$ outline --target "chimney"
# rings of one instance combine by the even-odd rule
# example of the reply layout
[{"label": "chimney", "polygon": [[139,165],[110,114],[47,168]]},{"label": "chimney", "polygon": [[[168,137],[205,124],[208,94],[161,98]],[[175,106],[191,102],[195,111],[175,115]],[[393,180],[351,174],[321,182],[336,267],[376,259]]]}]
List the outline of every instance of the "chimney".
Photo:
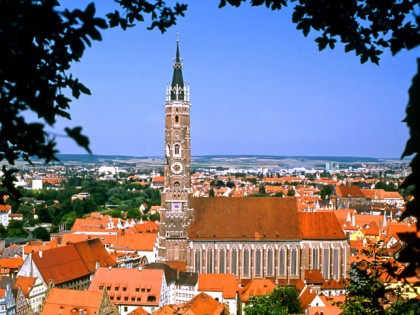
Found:
[{"label": "chimney", "polygon": [[42,258],[43,252],[41,251],[43,250],[39,251],[39,257]]}]

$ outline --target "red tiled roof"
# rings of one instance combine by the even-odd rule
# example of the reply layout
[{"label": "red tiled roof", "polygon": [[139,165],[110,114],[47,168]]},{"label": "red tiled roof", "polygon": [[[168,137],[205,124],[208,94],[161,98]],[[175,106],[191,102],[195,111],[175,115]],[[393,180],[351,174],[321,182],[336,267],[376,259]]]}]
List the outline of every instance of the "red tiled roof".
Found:
[{"label": "red tiled roof", "polygon": [[186,261],[176,260],[169,260],[164,262],[170,267],[176,270],[181,271],[186,271],[187,268]]},{"label": "red tiled roof", "polygon": [[321,270],[312,269],[314,270],[305,270],[305,280],[307,284],[320,284],[324,283],[324,279],[320,271]]},{"label": "red tiled roof", "polygon": [[80,309],[86,311],[86,314],[98,314],[100,310],[101,303],[103,299],[103,292],[84,291],[64,289],[52,288],[49,293],[46,299],[41,315],[62,314],[73,314],[75,309],[78,315]]},{"label": "red tiled roof", "polygon": [[221,239],[226,240],[276,240],[280,239],[287,240],[300,240],[297,203],[296,198],[292,197],[280,198],[266,198],[262,197],[248,198],[191,198],[191,206],[194,210],[195,219],[189,229],[188,234],[191,240]]},{"label": "red tiled roof", "polygon": [[27,299],[31,290],[35,283],[37,278],[33,277],[30,277],[18,276],[14,284],[14,288],[17,289],[19,286]]},{"label": "red tiled roof", "polygon": [[129,234],[125,234],[118,237],[116,246],[115,250],[120,251],[153,251],[157,241],[158,233],[141,233]]},{"label": "red tiled roof", "polygon": [[234,299],[239,289],[236,277],[232,274],[198,274],[198,290],[203,291],[222,292],[223,298],[228,299]]},{"label": "red tiled roof", "polygon": [[205,293],[200,293],[188,302],[184,304],[183,310],[185,314],[192,315],[201,315],[205,314],[210,315],[219,315],[223,312],[224,306],[218,302],[209,295]]},{"label": "red tiled roof", "polygon": [[90,275],[90,271],[88,269],[74,246],[69,245],[69,246],[58,247],[47,250],[32,253],[32,259],[39,270],[45,282],[48,283],[52,279],[56,285],[58,284],[79,278]]},{"label": "red tiled roof", "polygon": [[84,263],[90,272],[94,272],[97,268],[97,263],[101,267],[115,266],[115,261],[108,253],[98,238],[93,238],[95,239],[90,239],[82,242],[74,243],[73,245],[79,254]]},{"label": "red tiled roof", "polygon": [[365,198],[365,196],[361,190],[361,188],[357,186],[335,186],[336,191],[338,199],[339,198],[349,198],[347,197],[356,198]]},{"label": "red tiled roof", "polygon": [[249,302],[251,297],[254,296],[261,296],[270,294],[277,286],[276,285],[272,280],[268,279],[253,279],[244,287],[239,291],[240,300],[243,302]]},{"label": "red tiled roof", "polygon": [[303,239],[346,239],[346,236],[340,224],[335,215],[332,211],[324,212],[303,212],[299,213],[300,228]]},{"label": "red tiled roof", "polygon": [[[157,306],[160,302],[162,283],[164,276],[164,271],[161,269],[145,269],[141,270],[130,268],[99,268],[96,272],[88,291],[101,291],[106,289],[114,304],[153,306]],[[117,299],[119,295],[120,300]]]},{"label": "red tiled roof", "polygon": [[0,268],[19,269],[23,264],[23,259],[20,257],[16,257],[18,258],[4,258],[0,259]]}]

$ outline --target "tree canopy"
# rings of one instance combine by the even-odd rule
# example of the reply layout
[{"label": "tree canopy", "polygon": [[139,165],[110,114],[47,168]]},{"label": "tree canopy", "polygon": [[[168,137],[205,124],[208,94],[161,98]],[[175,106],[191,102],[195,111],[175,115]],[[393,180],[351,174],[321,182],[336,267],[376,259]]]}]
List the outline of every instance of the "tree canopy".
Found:
[{"label": "tree canopy", "polygon": [[248,315],[278,315],[295,314],[299,314],[303,312],[300,305],[300,301],[298,297],[298,290],[294,287],[287,287],[279,286],[272,291],[269,295],[256,296],[252,296],[249,304],[245,308],[245,313]]},{"label": "tree canopy", "polygon": [[[187,6],[176,3],[172,8],[163,1],[123,0],[115,0],[121,9],[110,13],[105,17],[97,17],[94,3],[90,3],[86,8],[70,10],[61,7],[58,0],[5,0],[0,2],[0,52],[2,57],[0,61],[0,163],[4,160],[11,166],[20,158],[29,162],[34,156],[47,162],[57,159],[56,135],[46,131],[45,126],[54,126],[58,118],[71,119],[69,110],[72,100],[77,99],[83,94],[90,94],[90,90],[69,72],[73,63],[80,61],[87,46],[91,46],[92,41],[100,41],[102,37],[100,31],[109,27],[120,27],[124,30],[138,22],[143,22],[147,15],[151,21],[149,29],[156,28],[163,32],[175,23],[178,16],[183,16]],[[19,196],[19,191],[14,188],[13,182],[15,170],[4,167],[0,195],[9,195],[16,200]],[[89,140],[82,132],[82,127],[64,128],[65,134],[90,153]],[[28,116],[28,112],[35,117],[32,121]]]}]

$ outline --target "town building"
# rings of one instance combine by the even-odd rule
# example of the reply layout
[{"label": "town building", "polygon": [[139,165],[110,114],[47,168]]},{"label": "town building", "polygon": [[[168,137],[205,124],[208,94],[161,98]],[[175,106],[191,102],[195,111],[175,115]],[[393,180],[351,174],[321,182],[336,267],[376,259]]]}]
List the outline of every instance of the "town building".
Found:
[{"label": "town building", "polygon": [[[346,277],[349,267],[349,245],[339,222],[333,214],[316,214],[300,215],[297,199],[293,197],[277,198],[248,198],[244,197],[230,198],[193,198],[191,189],[190,160],[190,113],[189,86],[183,81],[182,64],[179,52],[179,42],[177,41],[176,55],[172,83],[167,89],[165,107],[165,137],[164,188],[162,195],[162,206],[160,210],[158,261],[168,261],[180,260],[186,262],[186,271],[210,274],[218,274],[229,273],[246,282],[252,279],[269,278],[279,284],[294,284],[305,275],[306,270],[319,269],[325,279]],[[297,177],[300,182],[303,178]],[[365,196],[360,192],[361,198]]]}]

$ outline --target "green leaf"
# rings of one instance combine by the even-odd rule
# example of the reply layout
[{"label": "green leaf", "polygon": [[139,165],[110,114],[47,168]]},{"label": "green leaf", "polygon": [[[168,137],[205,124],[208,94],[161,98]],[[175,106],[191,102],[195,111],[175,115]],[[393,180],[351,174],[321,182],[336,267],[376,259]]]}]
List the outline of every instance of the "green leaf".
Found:
[{"label": "green leaf", "polygon": [[88,153],[92,154],[92,153],[89,147],[90,142],[88,138],[84,135],[81,134],[82,127],[79,126],[72,129],[66,127],[65,130],[68,136],[76,141],[77,144],[85,149]]}]

